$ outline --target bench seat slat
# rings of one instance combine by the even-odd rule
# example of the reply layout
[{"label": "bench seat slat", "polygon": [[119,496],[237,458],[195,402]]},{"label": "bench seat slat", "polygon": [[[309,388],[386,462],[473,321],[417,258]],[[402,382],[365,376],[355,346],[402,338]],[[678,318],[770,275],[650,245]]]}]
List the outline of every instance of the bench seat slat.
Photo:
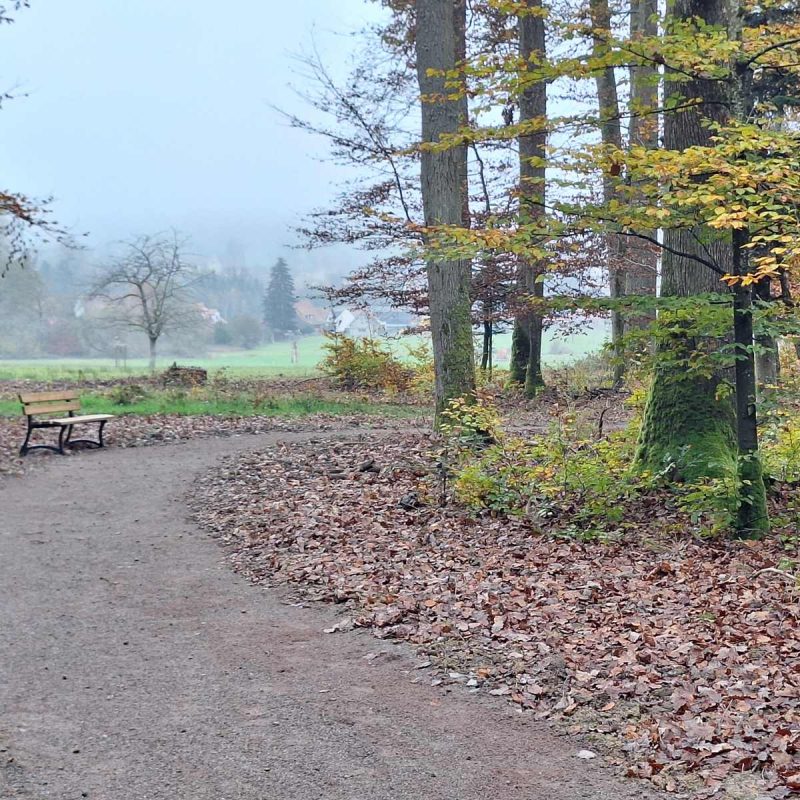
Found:
[{"label": "bench seat slat", "polygon": [[76,390],[61,390],[54,391],[31,393],[19,393],[19,401],[24,404],[43,402],[69,400],[78,399],[80,393]]},{"label": "bench seat slat", "polygon": [[82,415],[70,417],[58,418],[54,418],[47,421],[56,425],[68,425],[86,422],[98,422],[113,419],[115,415],[105,414],[96,414],[92,415]]}]

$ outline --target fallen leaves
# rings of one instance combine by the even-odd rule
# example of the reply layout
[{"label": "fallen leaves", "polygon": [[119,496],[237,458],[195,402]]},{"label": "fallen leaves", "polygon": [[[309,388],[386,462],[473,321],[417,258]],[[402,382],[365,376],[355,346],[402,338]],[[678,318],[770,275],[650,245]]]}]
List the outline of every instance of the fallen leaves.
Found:
[{"label": "fallen leaves", "polygon": [[[125,448],[158,445],[217,436],[250,435],[277,432],[296,432],[311,431],[324,433],[343,428],[407,428],[415,423],[407,419],[398,419],[362,414],[316,414],[294,418],[263,416],[226,417],[209,415],[190,416],[160,414],[151,416],[119,415],[105,429],[106,446]],[[25,420],[20,414],[19,418],[0,418],[0,475],[19,474],[52,457],[63,457],[43,451],[33,453],[24,458],[19,458],[18,449],[25,437]],[[32,443],[53,443],[58,437],[51,431],[36,431]],[[375,469],[371,464],[362,471],[369,473]]]},{"label": "fallen leaves", "polygon": [[[734,543],[658,538],[655,527],[642,536],[610,544],[586,543],[537,535],[525,520],[469,516],[453,506],[439,507],[437,492],[419,475],[434,471],[428,437],[400,433],[377,440],[333,441],[283,447],[229,459],[200,488],[194,502],[199,517],[230,549],[233,565],[254,580],[298,584],[312,598],[347,604],[354,625],[371,628],[376,636],[408,640],[444,672],[439,683],[451,672],[473,690],[507,698],[542,719],[562,720],[609,743],[631,775],[648,779],[667,791],[692,790],[698,795],[718,793],[744,771],[761,776],[761,789],[780,797],[800,792],[800,613],[796,585],[774,574],[786,553],[782,543],[772,539],[753,547]],[[359,470],[366,462],[380,469]]]}]

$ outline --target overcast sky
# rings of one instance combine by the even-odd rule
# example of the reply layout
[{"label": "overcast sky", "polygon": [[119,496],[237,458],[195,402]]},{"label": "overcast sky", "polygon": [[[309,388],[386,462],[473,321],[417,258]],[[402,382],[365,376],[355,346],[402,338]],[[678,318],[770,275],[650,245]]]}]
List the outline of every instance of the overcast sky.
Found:
[{"label": "overcast sky", "polygon": [[281,253],[298,268],[346,267],[351,255],[345,250],[307,255],[284,249],[295,239],[290,229],[306,211],[334,195],[337,168],[319,162],[324,144],[288,127],[269,105],[303,109],[288,84],[298,84],[291,56],[316,42],[326,61],[342,73],[356,44],[352,35],[378,14],[366,0],[144,0],[32,0],[30,9],[19,12],[15,25],[0,28],[0,87],[28,94],[5,104],[0,114],[1,188],[37,196],[53,195],[56,219],[78,231],[89,231],[92,245],[101,248],[118,239],[175,226],[191,235],[198,253],[223,255],[230,245],[240,245],[249,266],[269,265]]}]

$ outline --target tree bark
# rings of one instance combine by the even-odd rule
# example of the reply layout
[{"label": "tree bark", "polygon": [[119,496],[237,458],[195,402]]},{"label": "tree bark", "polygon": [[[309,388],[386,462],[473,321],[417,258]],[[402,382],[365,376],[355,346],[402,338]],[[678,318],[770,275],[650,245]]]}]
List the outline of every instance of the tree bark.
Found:
[{"label": "tree bark", "polygon": [[[757,346],[755,357],[756,373],[759,395],[762,400],[769,399],[774,392],[778,385],[780,368],[778,342],[776,338],[763,330],[755,330],[755,342]],[[754,287],[754,297],[768,303],[771,299],[771,283],[769,279],[765,279]]]},{"label": "tree bark", "polygon": [[[455,90],[446,86],[444,77],[429,71],[454,71],[465,53],[466,0],[417,0],[416,53],[418,83],[421,95],[422,143],[437,143],[442,135],[455,133],[467,124],[467,97],[462,91],[454,98]],[[430,320],[435,372],[436,421],[450,400],[472,394],[475,388],[470,292],[471,268],[469,260],[443,260],[433,255],[427,262]],[[423,148],[421,155],[421,185],[425,226],[466,225],[468,221],[467,174],[467,152],[465,146],[460,145],[436,152]]]},{"label": "tree bark", "polygon": [[[658,106],[658,71],[656,66],[633,65],[630,69],[630,109],[632,116],[630,121],[629,144],[654,149],[658,147],[659,118],[655,111]],[[626,254],[627,265],[625,270],[623,292],[626,296],[637,295],[655,296],[657,287],[658,255],[654,248],[632,237],[627,243]],[[642,38],[649,39],[657,35],[658,13],[657,0],[630,0],[630,38],[634,41]],[[655,322],[656,315],[654,310],[627,318],[626,325],[644,328]],[[655,239],[655,232],[647,230],[640,232]]]},{"label": "tree bark", "polygon": [[[734,296],[734,338],[737,348],[737,357],[735,369],[738,464],[738,476],[741,484],[737,522],[737,534],[742,538],[757,538],[768,530],[768,520],[765,489],[762,468],[759,456],[758,431],[756,409],[756,373],[752,347],[753,341],[752,291],[750,287],[737,285]],[[740,237],[734,236],[734,248],[739,247],[746,242],[746,233]],[[743,274],[740,266],[739,274]]]},{"label": "tree bark", "polygon": [[[526,379],[528,361],[530,354],[530,341],[527,329],[522,323],[521,316],[514,320],[512,335],[510,373],[510,381],[523,387]],[[798,349],[798,357],[800,357],[800,349]]]},{"label": "tree bark", "polygon": [[[640,464],[657,471],[672,463],[681,476],[691,480],[717,476],[735,482],[739,504],[737,530],[743,536],[758,535],[768,527],[764,486],[759,458],[755,412],[755,381],[750,290],[740,286],[734,293],[733,339],[736,345],[735,402],[719,388],[729,376],[719,372],[707,378],[692,373],[682,358],[708,345],[677,330],[656,354],[656,369],[646,406],[637,458]],[[747,233],[738,231],[700,245],[700,231],[664,230],[665,248],[662,259],[662,296],[689,297],[698,293],[724,291],[718,275],[692,258],[677,255],[669,250],[709,258],[727,274],[743,274]],[[668,69],[665,84],[665,96],[677,94],[702,100],[700,105],[683,112],[666,114],[664,122],[664,140],[666,149],[681,150],[691,146],[709,144],[712,133],[703,121],[725,122],[742,111],[743,76],[733,73],[728,81],[693,79],[687,82],[671,82]],[[710,24],[725,27],[733,39],[737,22],[736,6],[728,0],[673,0],[670,13],[680,19],[698,17]]]},{"label": "tree bark", "polygon": [[493,326],[491,302],[485,299],[482,304],[482,345],[480,369],[485,372],[489,367],[491,359]]},{"label": "tree bark", "polygon": [[[536,301],[544,296],[544,284],[541,279],[544,269],[540,260],[529,260],[521,265],[520,283],[524,293],[523,300],[527,305],[523,315],[515,322],[525,331],[527,343],[527,356],[525,360],[524,391],[527,397],[534,397],[544,386],[541,363],[543,319],[541,309],[536,307]],[[520,221],[522,225],[534,223],[544,215],[546,176],[545,162],[547,133],[543,130],[519,137],[520,207]],[[545,27],[542,12],[542,0],[525,0],[525,7],[534,13],[521,14],[518,22],[520,59],[525,65],[543,59],[545,55]],[[547,118],[547,88],[545,80],[529,81],[524,76],[519,98],[520,124]]]},{"label": "tree bark", "polygon": [[[615,71],[613,67],[609,66],[597,72],[595,77],[600,121],[601,142],[607,147],[621,150],[622,144],[619,103]],[[607,40],[611,33],[611,14],[608,0],[590,0],[589,7],[593,36],[593,55],[600,58],[607,49]],[[625,275],[620,265],[624,247],[621,237],[612,235],[608,237],[610,262],[608,266],[610,295],[613,300],[624,295]],[[624,334],[624,320],[620,309],[613,309],[611,314],[612,330],[612,344],[614,355],[614,385],[621,384],[624,373],[624,362],[622,348],[622,338]],[[615,197],[614,180],[612,176],[605,174],[603,182],[603,200],[607,203]]]},{"label": "tree bark", "polygon": [[[656,369],[645,411],[638,453],[638,463],[654,471],[664,469],[671,461],[684,478],[692,480],[707,477],[736,477],[736,445],[734,408],[731,400],[717,394],[725,375],[719,374],[704,378],[687,373],[677,356],[689,354],[703,345],[691,336],[676,332],[669,342],[662,345],[656,355]],[[703,104],[687,111],[666,113],[664,120],[664,144],[667,149],[676,150],[709,143],[710,132],[703,124],[705,118],[724,122],[727,118],[727,102],[722,81],[691,80],[685,83],[671,81],[667,71],[664,91],[667,97],[677,93],[689,98],[699,98]],[[689,297],[701,293],[724,291],[724,287],[715,273],[695,260],[663,250],[661,296]],[[671,15],[682,20],[696,15],[711,24],[726,24],[726,0],[673,0]],[[691,231],[666,229],[664,233],[664,246],[679,252],[707,256]],[[708,245],[715,262],[728,273],[733,271],[731,243],[717,239]]]},{"label": "tree bark", "polygon": [[493,339],[494,325],[490,316],[483,321],[482,353],[481,358],[481,370],[487,373],[490,379],[492,373]]},{"label": "tree bark", "polygon": [[149,337],[149,368],[151,372],[155,372],[156,366],[156,358],[157,338]]}]

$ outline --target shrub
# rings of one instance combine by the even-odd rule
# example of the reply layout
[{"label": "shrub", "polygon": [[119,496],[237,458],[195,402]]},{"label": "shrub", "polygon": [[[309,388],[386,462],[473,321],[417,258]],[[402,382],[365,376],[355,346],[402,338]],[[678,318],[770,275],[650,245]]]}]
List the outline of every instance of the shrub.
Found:
[{"label": "shrub", "polygon": [[106,395],[114,405],[125,406],[132,405],[148,397],[147,391],[142,387],[136,384],[127,384],[112,388]]},{"label": "shrub", "polygon": [[356,339],[340,334],[328,333],[323,348],[327,353],[320,366],[324,373],[334,378],[341,387],[347,389],[378,389],[392,391],[405,391],[410,387],[413,372],[400,362],[384,343],[370,338]]},{"label": "shrub", "polygon": [[800,482],[800,422],[791,419],[773,427],[762,438],[762,455],[765,473],[778,480],[789,483],[795,483]]},{"label": "shrub", "polygon": [[261,322],[254,316],[245,314],[233,317],[228,326],[228,331],[234,344],[245,349],[252,349],[258,346],[261,342],[263,338],[263,330]]}]

